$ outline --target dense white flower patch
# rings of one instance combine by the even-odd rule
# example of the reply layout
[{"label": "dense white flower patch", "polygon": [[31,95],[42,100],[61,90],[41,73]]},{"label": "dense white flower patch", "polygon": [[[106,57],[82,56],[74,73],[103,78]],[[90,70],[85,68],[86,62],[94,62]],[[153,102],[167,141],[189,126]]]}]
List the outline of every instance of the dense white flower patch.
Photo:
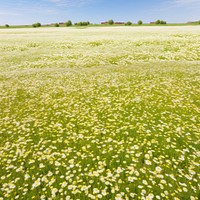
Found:
[{"label": "dense white flower patch", "polygon": [[0,199],[116,199],[194,199],[198,200],[200,192],[200,146],[199,142],[200,130],[200,68],[199,64],[200,56],[199,43],[200,27],[157,27],[135,28],[95,28],[81,29],[65,28],[0,30],[0,51],[1,55],[0,78]]}]

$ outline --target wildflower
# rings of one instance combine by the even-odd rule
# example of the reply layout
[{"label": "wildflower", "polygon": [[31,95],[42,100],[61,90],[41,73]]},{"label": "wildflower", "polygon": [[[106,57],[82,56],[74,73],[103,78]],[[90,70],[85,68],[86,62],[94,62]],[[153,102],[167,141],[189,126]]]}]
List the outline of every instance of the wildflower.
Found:
[{"label": "wildflower", "polygon": [[115,200],[123,200],[122,196],[120,195],[122,194],[118,194],[115,196]]},{"label": "wildflower", "polygon": [[33,182],[32,188],[36,188],[37,187],[41,184],[40,179],[39,177],[34,183]]},{"label": "wildflower", "polygon": [[39,168],[44,168],[46,166],[42,163],[40,163]]},{"label": "wildflower", "polygon": [[159,173],[162,171],[162,168],[158,166],[156,168],[156,172]]},{"label": "wildflower", "polygon": [[65,188],[67,186],[67,182],[63,182],[61,186],[63,188]]},{"label": "wildflower", "polygon": [[30,176],[29,174],[25,174],[25,180],[27,180],[31,177]]},{"label": "wildflower", "polygon": [[98,194],[100,191],[96,188],[94,188],[93,191],[94,194]]},{"label": "wildflower", "polygon": [[128,181],[130,182],[134,182],[134,178],[132,177],[128,177]]},{"label": "wildflower", "polygon": [[51,191],[53,197],[55,197],[56,193],[58,192],[58,189],[57,188],[53,188]]},{"label": "wildflower", "polygon": [[147,165],[151,165],[152,164],[150,160],[145,160],[145,162]]}]

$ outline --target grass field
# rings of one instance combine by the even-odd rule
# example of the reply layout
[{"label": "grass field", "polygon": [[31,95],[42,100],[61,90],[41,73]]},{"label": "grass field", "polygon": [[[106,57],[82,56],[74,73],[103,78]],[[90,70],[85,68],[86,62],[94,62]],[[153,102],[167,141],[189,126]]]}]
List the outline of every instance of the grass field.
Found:
[{"label": "grass field", "polygon": [[127,199],[153,199],[196,200],[200,199],[200,70],[200,26],[187,27],[97,27],[82,29],[70,28],[0,29],[0,159],[0,199],[43,199],[67,199],[83,200],[92,199],[114,200]]}]

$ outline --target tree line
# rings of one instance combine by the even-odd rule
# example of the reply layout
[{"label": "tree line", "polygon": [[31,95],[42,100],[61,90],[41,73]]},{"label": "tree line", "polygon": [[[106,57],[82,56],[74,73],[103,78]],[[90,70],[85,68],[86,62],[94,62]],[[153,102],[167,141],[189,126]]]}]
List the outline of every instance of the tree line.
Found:
[{"label": "tree line", "polygon": [[[89,21],[83,21],[77,22],[73,24],[71,20],[66,21],[68,22],[62,23],[67,27],[69,27],[74,25],[75,26],[87,26],[91,24]],[[123,24],[127,26],[130,26],[134,23],[130,21],[129,21],[125,23],[123,22],[116,22],[112,19],[111,19],[107,21],[100,24],[106,24],[110,25],[119,24]],[[158,19],[158,20],[154,21],[156,22],[152,22],[149,24],[159,24],[157,25],[162,24],[167,24],[167,22],[163,20]],[[32,24],[32,27],[37,28],[37,27],[41,27],[42,26],[41,23],[37,22],[37,23]],[[138,20],[137,24],[142,26],[143,22],[142,20]],[[52,24],[56,27],[58,27],[61,25],[58,23]],[[5,24],[5,27],[7,28],[11,27],[7,24]],[[198,21],[197,21],[194,23],[200,24],[200,20]]]},{"label": "tree line", "polygon": [[[71,20],[69,20],[65,23],[65,27],[66,26],[68,27],[73,25],[78,26],[87,26],[91,24],[89,21],[83,21],[77,22],[73,24]],[[124,22],[120,23],[115,22],[113,21],[115,20],[111,19],[103,23],[106,24],[110,25],[119,24],[123,24],[127,26],[130,26],[134,23],[130,21],[129,21],[125,23]],[[157,22],[153,22],[156,24],[166,24],[166,21],[160,20],[155,21]],[[36,23],[31,26],[35,27],[40,27],[41,25],[40,23]],[[142,19],[141,21],[140,19],[137,23],[138,25],[142,25],[143,23]],[[55,27],[59,27],[60,25],[59,23],[55,23],[54,25]]]}]

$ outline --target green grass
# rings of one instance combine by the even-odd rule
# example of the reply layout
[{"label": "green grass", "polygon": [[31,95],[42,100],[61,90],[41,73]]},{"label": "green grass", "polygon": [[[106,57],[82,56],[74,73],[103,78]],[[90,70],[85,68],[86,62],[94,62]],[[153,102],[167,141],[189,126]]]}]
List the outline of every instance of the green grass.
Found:
[{"label": "green grass", "polygon": [[0,137],[0,199],[81,199],[103,199],[107,200],[132,199],[200,199],[199,178],[200,147],[199,143],[200,129],[200,66],[199,41],[200,31],[199,27],[156,27],[152,28],[140,27],[128,27],[73,29],[51,28],[0,30]]}]

